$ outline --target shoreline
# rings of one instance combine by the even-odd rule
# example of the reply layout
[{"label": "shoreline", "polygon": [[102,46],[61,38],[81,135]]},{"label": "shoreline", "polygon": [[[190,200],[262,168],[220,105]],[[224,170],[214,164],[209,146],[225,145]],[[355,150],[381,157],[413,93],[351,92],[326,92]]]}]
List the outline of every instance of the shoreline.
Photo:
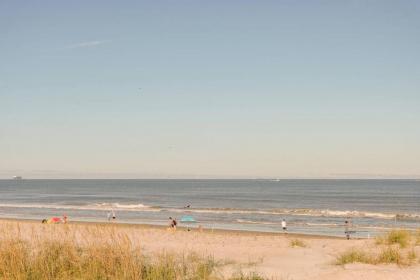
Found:
[{"label": "shoreline", "polygon": [[[218,229],[213,229],[203,228],[201,232],[205,233],[228,234],[234,234],[242,236],[268,236],[273,237],[277,236],[286,237],[296,238],[315,239],[323,239],[346,240],[345,236],[342,237],[326,235],[309,234],[301,233],[282,233],[259,231],[250,230]],[[76,225],[86,225],[91,226],[95,225],[108,226],[117,226],[123,228],[148,229],[157,229],[164,230],[168,229],[168,226],[151,224],[138,223],[111,222],[89,221],[74,221],[70,220],[67,224]],[[32,219],[16,218],[12,218],[0,217],[0,222],[4,221],[15,222],[26,222],[36,224],[41,224],[41,220]],[[182,226],[178,226],[176,231],[188,232],[187,228]],[[354,237],[353,240],[364,240],[369,238]],[[197,230],[193,228],[192,232],[197,232]]]}]

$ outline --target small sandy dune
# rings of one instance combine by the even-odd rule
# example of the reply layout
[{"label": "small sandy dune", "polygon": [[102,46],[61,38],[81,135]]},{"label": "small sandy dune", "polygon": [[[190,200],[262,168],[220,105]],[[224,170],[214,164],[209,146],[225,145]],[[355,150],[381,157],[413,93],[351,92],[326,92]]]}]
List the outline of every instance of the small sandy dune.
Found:
[{"label": "small sandy dune", "polygon": [[[63,236],[71,236],[82,243],[88,240],[105,240],[122,235],[127,236],[131,243],[141,248],[145,254],[152,255],[164,252],[186,254],[193,252],[203,256],[212,256],[221,264],[220,273],[226,275],[241,271],[250,272],[254,271],[270,279],[332,279],[367,279],[371,280],[398,279],[416,280],[420,279],[420,264],[418,259],[415,264],[409,266],[385,265],[350,264],[342,266],[335,264],[336,257],[341,253],[352,248],[375,248],[375,240],[350,240],[328,237],[232,231],[187,231],[183,229],[179,229],[175,232],[162,227],[142,225],[129,225],[86,223],[76,223],[52,225],[43,225],[37,221],[18,221],[0,220],[1,234],[0,238],[18,234],[29,239],[45,235],[51,238],[59,238]],[[420,257],[420,245],[414,248]],[[291,245],[297,243],[296,247]]]}]

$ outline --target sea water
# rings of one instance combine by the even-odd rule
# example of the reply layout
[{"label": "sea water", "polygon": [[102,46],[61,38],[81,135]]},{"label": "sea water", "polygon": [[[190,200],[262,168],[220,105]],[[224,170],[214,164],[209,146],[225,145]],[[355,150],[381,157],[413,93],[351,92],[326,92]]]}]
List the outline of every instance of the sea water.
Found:
[{"label": "sea water", "polygon": [[282,219],[286,220],[289,232],[340,236],[344,236],[344,221],[349,219],[356,236],[363,237],[373,236],[384,231],[394,228],[416,229],[420,227],[420,181],[416,180],[0,180],[0,217],[6,218],[41,219],[66,214],[72,221],[107,221],[107,213],[113,210],[119,223],[134,223],[166,225],[170,216],[180,220],[183,215],[193,216],[197,223],[190,225],[179,225],[194,227],[200,225],[205,228],[277,232],[282,232],[280,224]]}]

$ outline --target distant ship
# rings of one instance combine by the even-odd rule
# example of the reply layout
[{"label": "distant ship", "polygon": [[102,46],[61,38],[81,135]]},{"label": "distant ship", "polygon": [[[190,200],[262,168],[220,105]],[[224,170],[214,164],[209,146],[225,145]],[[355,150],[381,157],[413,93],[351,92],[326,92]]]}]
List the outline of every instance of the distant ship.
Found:
[{"label": "distant ship", "polygon": [[22,177],[20,176],[13,176],[13,180],[22,180]]}]

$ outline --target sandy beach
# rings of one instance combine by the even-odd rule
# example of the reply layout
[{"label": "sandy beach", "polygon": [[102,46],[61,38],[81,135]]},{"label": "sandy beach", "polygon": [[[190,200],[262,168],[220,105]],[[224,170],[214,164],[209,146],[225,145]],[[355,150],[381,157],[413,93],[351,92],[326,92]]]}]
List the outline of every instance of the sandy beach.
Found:
[{"label": "sandy beach", "polygon": [[[341,253],[352,248],[376,248],[375,241],[366,239],[348,240],[330,237],[236,231],[227,231],[219,230],[215,231],[207,230],[200,232],[196,230],[188,231],[183,228],[178,228],[175,232],[163,227],[144,225],[131,225],[112,223],[86,223],[76,222],[67,224],[43,225],[38,221],[26,220],[0,220],[1,238],[5,238],[9,235],[19,235],[23,238],[35,238],[32,236],[47,235],[51,238],[60,238],[64,235],[72,235],[77,239],[87,238],[101,240],[105,240],[113,236],[122,234],[128,238],[131,243],[142,249],[145,254],[152,256],[163,252],[179,254],[195,253],[202,256],[212,256],[217,262],[221,263],[220,271],[221,275],[230,275],[238,271],[255,272],[269,279],[375,279],[419,279],[420,271],[419,261],[409,266],[400,266],[393,264],[380,264],[376,265],[356,264],[339,265],[335,264],[337,256]],[[304,247],[292,246],[292,241],[300,240]],[[420,253],[420,247],[415,245],[414,250],[418,256]]]},{"label": "sandy beach", "polygon": [[420,280],[420,1],[238,1],[0,1],[0,280]]}]

